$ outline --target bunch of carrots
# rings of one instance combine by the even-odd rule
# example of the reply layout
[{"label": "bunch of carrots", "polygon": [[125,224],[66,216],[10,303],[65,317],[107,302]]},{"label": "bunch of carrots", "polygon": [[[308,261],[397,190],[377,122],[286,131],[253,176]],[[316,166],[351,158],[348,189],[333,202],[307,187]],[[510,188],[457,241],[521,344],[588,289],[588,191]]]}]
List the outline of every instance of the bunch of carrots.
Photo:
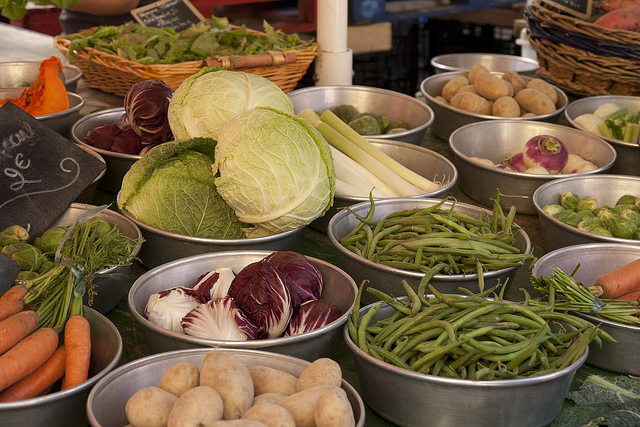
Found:
[{"label": "bunch of carrots", "polygon": [[613,299],[620,299],[640,302],[640,258],[625,265],[618,269],[605,274],[598,278],[594,284],[588,288],[595,296]]}]

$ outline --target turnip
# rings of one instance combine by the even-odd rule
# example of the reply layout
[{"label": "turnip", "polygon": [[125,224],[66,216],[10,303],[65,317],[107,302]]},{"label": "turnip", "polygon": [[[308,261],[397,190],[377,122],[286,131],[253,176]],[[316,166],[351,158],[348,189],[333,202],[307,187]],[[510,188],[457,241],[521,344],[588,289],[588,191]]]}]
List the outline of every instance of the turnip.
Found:
[{"label": "turnip", "polygon": [[477,163],[478,163],[489,166],[495,166],[494,162],[486,158],[478,157],[470,157],[470,159]]},{"label": "turnip", "polygon": [[515,171],[515,169],[509,165],[504,163],[501,163],[496,165],[497,168],[502,169],[506,171]]},{"label": "turnip", "polygon": [[513,170],[520,172],[524,172],[528,168],[524,163],[523,158],[523,154],[522,152],[518,152],[505,159],[504,163],[508,164]]},{"label": "turnip", "polygon": [[555,137],[550,135],[539,135],[531,138],[525,143],[523,154],[523,160],[527,168],[540,167],[547,169],[549,173],[558,173],[564,168],[568,160],[568,151],[564,143]]},{"label": "turnip", "polygon": [[545,168],[541,166],[534,166],[529,168],[524,171],[525,173],[534,174],[550,174],[550,171]]}]

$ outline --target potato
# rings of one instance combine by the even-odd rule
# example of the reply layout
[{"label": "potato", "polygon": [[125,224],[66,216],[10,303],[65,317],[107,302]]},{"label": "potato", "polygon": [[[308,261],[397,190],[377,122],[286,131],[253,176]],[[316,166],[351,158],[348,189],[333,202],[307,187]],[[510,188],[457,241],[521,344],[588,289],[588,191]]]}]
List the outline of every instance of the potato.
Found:
[{"label": "potato", "polygon": [[198,386],[188,390],[181,395],[173,406],[169,414],[167,427],[182,427],[205,426],[212,424],[213,422],[221,420],[224,412],[223,403],[222,399],[216,390],[207,386]]},{"label": "potato", "polygon": [[469,81],[467,77],[460,75],[454,77],[445,84],[442,90],[442,95],[448,102],[455,95],[459,88],[469,85]]},{"label": "potato", "polygon": [[496,100],[505,96],[513,96],[514,90],[512,85],[505,80],[503,80],[495,75],[487,73],[480,73],[476,76],[474,84],[478,94],[488,100]]},{"label": "potato", "polygon": [[314,418],[317,427],[351,427],[355,426],[355,420],[352,408],[345,391],[341,389],[334,389],[326,392],[318,399],[314,413]]},{"label": "potato", "polygon": [[525,88],[527,84],[525,80],[521,75],[514,71],[507,71],[502,77],[502,79],[510,83],[514,90],[514,95],[518,93],[521,90]]},{"label": "potato", "polygon": [[510,97],[502,97],[495,101],[492,107],[492,115],[500,117],[520,117],[521,113],[520,106],[514,98]]},{"label": "potato", "polygon": [[207,354],[204,359],[200,371],[200,385],[214,388],[220,395],[224,404],[224,409],[223,420],[234,420],[239,419],[246,410],[251,406],[254,396],[254,388],[251,376],[246,366],[236,356],[220,351],[214,351]]},{"label": "potato", "polygon": [[224,420],[220,421],[217,421],[209,426],[211,427],[267,427],[266,425],[258,421],[250,420]]},{"label": "potato", "polygon": [[526,112],[521,115],[521,117],[533,117],[537,116],[535,114],[530,112]]},{"label": "potato", "polygon": [[534,89],[538,90],[546,94],[552,101],[556,106],[558,101],[558,96],[557,92],[553,86],[545,81],[541,79],[533,79],[527,83],[527,88]]},{"label": "potato", "polygon": [[515,97],[515,99],[522,108],[528,112],[534,113],[536,115],[540,115],[549,114],[557,110],[556,109],[555,105],[547,95],[535,89],[526,88],[520,91]]},{"label": "potato", "polygon": [[263,366],[249,366],[248,369],[253,381],[255,396],[267,393],[280,393],[290,395],[297,391],[296,387],[298,379],[297,377],[281,370]]},{"label": "potato", "polygon": [[435,99],[436,101],[444,104],[449,105],[449,101],[447,101],[444,97],[440,96],[436,96]]},{"label": "potato", "polygon": [[179,397],[186,391],[199,385],[199,373],[198,369],[194,364],[186,362],[180,362],[171,366],[162,376],[158,384],[158,387]]},{"label": "potato", "polygon": [[167,426],[168,418],[171,410],[178,399],[178,397],[158,387],[147,387],[139,390],[130,397],[126,404],[125,410],[128,421],[133,425],[137,427],[162,427]]},{"label": "potato", "polygon": [[474,94],[470,92],[462,92],[457,94],[452,98],[451,102],[451,106],[467,111],[474,113],[487,115],[491,114],[491,107],[489,101],[478,95]]},{"label": "potato", "polygon": [[489,71],[484,65],[480,64],[475,64],[470,68],[468,76],[469,82],[473,84],[475,81],[476,77],[479,73],[484,72],[489,73]]},{"label": "potato", "polygon": [[342,372],[339,364],[333,360],[328,358],[320,358],[311,363],[302,373],[298,379],[296,388],[298,392],[314,386],[323,385],[332,385],[340,388],[342,381]]},{"label": "potato", "polygon": [[269,403],[262,403],[251,407],[241,418],[243,420],[252,420],[261,422],[268,427],[296,427],[296,424],[292,414],[286,409],[280,405]]},{"label": "potato", "polygon": [[289,396],[278,404],[286,409],[293,415],[297,427],[315,427],[314,413],[317,401],[326,391],[337,388],[336,386],[328,385],[321,385],[309,388],[308,388]]},{"label": "potato", "polygon": [[252,406],[262,403],[272,403],[276,404],[288,397],[288,395],[280,393],[265,393],[254,397],[252,404]]},{"label": "potato", "polygon": [[476,91],[475,85],[471,84],[469,85],[468,85],[460,87],[456,93],[465,92],[469,92],[477,94],[477,89]]}]

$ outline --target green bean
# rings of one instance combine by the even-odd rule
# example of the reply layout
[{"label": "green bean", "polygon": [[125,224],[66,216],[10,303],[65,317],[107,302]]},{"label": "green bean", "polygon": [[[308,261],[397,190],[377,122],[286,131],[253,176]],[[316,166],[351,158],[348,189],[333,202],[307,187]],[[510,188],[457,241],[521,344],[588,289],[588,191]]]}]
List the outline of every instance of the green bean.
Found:
[{"label": "green bean", "polygon": [[367,326],[370,321],[380,309],[384,305],[379,304],[374,306],[363,316],[362,320],[358,326],[357,335],[358,340],[357,344],[359,348],[368,353],[369,352],[365,334]]},{"label": "green bean", "polygon": [[463,344],[465,341],[461,340],[459,341],[453,342],[443,346],[432,352],[425,355],[412,364],[411,367],[414,371],[424,372],[425,368],[427,370],[441,357],[449,352],[450,350]]},{"label": "green bean", "polygon": [[367,291],[371,293],[379,299],[390,306],[396,310],[405,313],[403,314],[411,315],[413,311],[407,307],[406,302],[397,299],[383,292],[373,288],[367,288]]},{"label": "green bean", "polygon": [[399,367],[410,370],[412,369],[409,365],[396,355],[388,351],[383,348],[378,346],[370,345],[369,348],[372,349],[389,362]]}]

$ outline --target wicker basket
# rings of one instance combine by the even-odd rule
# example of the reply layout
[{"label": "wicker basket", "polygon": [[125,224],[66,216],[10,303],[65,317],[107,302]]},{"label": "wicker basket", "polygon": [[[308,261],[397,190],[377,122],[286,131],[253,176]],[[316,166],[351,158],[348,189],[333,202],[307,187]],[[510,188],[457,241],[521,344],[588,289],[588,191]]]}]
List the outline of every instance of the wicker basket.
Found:
[{"label": "wicker basket", "polygon": [[[537,55],[542,76],[571,93],[579,95],[640,95],[640,33],[605,28],[578,18],[572,17],[543,3],[539,0],[535,0],[525,11],[530,43]],[[594,3],[594,12],[601,12],[599,3]]]},{"label": "wicker basket", "polygon": [[[175,90],[186,78],[194,74],[205,66],[219,66],[230,70],[243,71],[261,76],[272,81],[285,92],[293,91],[317,55],[317,44],[314,43],[303,49],[280,52],[270,52],[240,57],[214,57],[204,60],[167,64],[145,65],[94,49],[88,48],[76,51],[73,64],[81,69],[83,73],[82,77],[86,86],[124,97],[132,85],[143,80],[162,80]],[[57,35],[54,40],[55,47],[67,57],[71,41]]]}]

